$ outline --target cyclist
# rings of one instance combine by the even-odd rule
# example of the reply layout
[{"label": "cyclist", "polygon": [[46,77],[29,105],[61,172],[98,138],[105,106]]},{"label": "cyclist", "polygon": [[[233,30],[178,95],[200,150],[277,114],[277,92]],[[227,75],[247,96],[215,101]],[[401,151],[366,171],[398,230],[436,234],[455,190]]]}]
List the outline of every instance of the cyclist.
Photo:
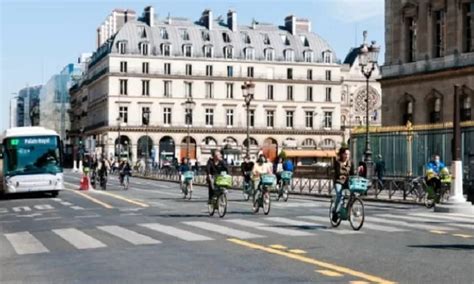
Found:
[{"label": "cyclist", "polygon": [[241,171],[244,178],[244,182],[248,184],[250,184],[251,180],[251,173],[253,169],[254,163],[251,161],[250,160],[249,156],[245,156],[244,161],[241,165]]},{"label": "cyclist", "polygon": [[354,175],[354,166],[350,159],[350,152],[349,148],[341,147],[338,153],[338,157],[334,164],[335,175],[334,178],[334,189],[336,192],[336,201],[333,210],[332,218],[334,222],[337,222],[339,209],[342,204],[340,204],[342,200],[342,192],[344,188],[349,188],[349,176]]},{"label": "cyclist", "polygon": [[124,184],[124,181],[126,177],[128,178],[131,176],[132,168],[128,160],[127,161],[123,161],[121,166],[120,169],[120,183],[123,187]]},{"label": "cyclist", "polygon": [[293,172],[294,170],[294,166],[291,160],[287,158],[283,164],[283,171],[288,171]]},{"label": "cyclist", "polygon": [[[191,169],[187,158],[183,158],[182,162],[179,168],[180,181],[181,187],[181,188],[183,187],[184,177],[184,173],[190,171],[191,171]],[[190,184],[190,191],[192,191],[192,181]]]},{"label": "cyclist", "polygon": [[224,160],[223,160],[221,152],[217,150],[213,150],[213,157],[208,160],[206,168],[207,177],[206,177],[208,185],[208,204],[211,204],[214,193],[214,177],[221,174],[223,172],[229,173],[229,170]]},{"label": "cyclist", "polygon": [[278,186],[280,185],[281,175],[281,174],[284,170],[283,169],[283,158],[279,157],[276,163],[274,164],[273,168],[273,172],[276,176],[277,187]]},{"label": "cyclist", "polygon": [[110,169],[110,166],[107,160],[108,159],[102,158],[99,164],[98,165],[98,169],[99,183],[101,187],[105,189],[106,186],[108,173]]},{"label": "cyclist", "polygon": [[426,181],[427,185],[433,188],[434,188],[435,192],[438,192],[441,188],[442,184],[441,183],[441,179],[440,175],[446,175],[450,174],[445,164],[440,160],[440,156],[436,154],[434,155],[433,155],[431,160],[426,166]]},{"label": "cyclist", "polygon": [[257,163],[254,164],[252,171],[252,177],[254,189],[255,193],[258,189],[260,185],[260,180],[262,175],[267,174],[272,174],[272,166],[267,163],[266,160],[265,156],[262,154],[260,154],[257,160]]}]

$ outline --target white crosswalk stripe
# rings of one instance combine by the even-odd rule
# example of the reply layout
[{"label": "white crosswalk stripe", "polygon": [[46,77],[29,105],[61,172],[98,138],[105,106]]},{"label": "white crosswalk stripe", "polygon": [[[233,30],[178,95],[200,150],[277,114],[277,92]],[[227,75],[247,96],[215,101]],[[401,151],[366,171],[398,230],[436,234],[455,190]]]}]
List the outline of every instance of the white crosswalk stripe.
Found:
[{"label": "white crosswalk stripe", "polygon": [[434,223],[434,222],[438,223],[442,222],[442,224],[440,225],[452,227],[457,227],[465,229],[474,229],[474,224],[459,224],[452,220],[439,219],[440,216],[421,217],[415,216],[406,216],[390,214],[384,214],[382,215],[378,215],[378,216],[391,218],[405,220],[413,222],[415,222]]},{"label": "white crosswalk stripe", "polygon": [[110,234],[117,237],[122,239],[132,244],[137,245],[142,245],[157,244],[161,243],[161,241],[154,239],[150,237],[130,230],[119,226],[98,226],[97,228]]},{"label": "white crosswalk stripe", "polygon": [[[378,231],[389,232],[404,232],[408,230],[406,230],[390,226],[386,226],[364,222],[362,229],[369,229]],[[329,217],[309,216],[299,216],[299,218],[302,218],[310,220],[320,221],[325,222],[329,222]],[[343,232],[340,234],[347,234],[361,232],[359,231],[348,230],[346,231],[343,229],[339,229],[337,230],[331,230],[330,232],[334,233]]]},{"label": "white crosswalk stripe", "polygon": [[271,225],[268,225],[263,223],[252,221],[241,219],[232,219],[230,220],[226,220],[226,222],[228,222],[236,224],[241,226],[250,227],[258,230],[271,232],[274,233],[287,236],[310,236],[314,235],[314,234],[302,231],[290,229],[275,227],[271,227]]},{"label": "white crosswalk stripe", "polygon": [[184,224],[196,227],[201,229],[210,231],[222,234],[228,236],[236,238],[244,239],[263,238],[264,236],[244,231],[231,228],[224,226],[219,225],[206,222],[196,221],[190,221],[188,222],[183,222],[183,225]]},{"label": "white crosswalk stripe", "polygon": [[31,254],[45,253],[49,251],[41,242],[28,232],[19,232],[17,233],[13,233],[5,234],[5,236],[12,246],[16,252],[16,253],[20,255]]},{"label": "white crosswalk stripe", "polygon": [[366,217],[366,221],[369,222],[381,223],[410,228],[426,230],[439,230],[446,231],[453,230],[453,228],[449,228],[444,226],[430,225],[417,223],[413,222],[409,223],[402,221],[391,220],[386,218],[372,217],[371,215],[370,217]]},{"label": "white crosswalk stripe", "polygon": [[212,238],[205,236],[193,233],[192,232],[180,229],[170,226],[164,225],[157,223],[148,223],[146,224],[139,224],[140,226],[169,235],[173,236],[180,239],[187,241],[204,241],[213,240]]},{"label": "white crosswalk stripe", "polygon": [[52,230],[53,232],[78,249],[93,249],[97,248],[106,247],[106,245],[100,241],[92,237],[77,229],[73,228],[67,228],[65,229],[56,229]]},{"label": "white crosswalk stripe", "polygon": [[[334,229],[331,228],[324,231],[328,232],[341,235],[354,234],[360,234],[364,232],[359,231],[355,231],[351,229],[344,229],[340,228]],[[328,224],[329,224],[329,217],[311,216],[299,216],[299,218],[300,218],[313,221],[322,222]]]},{"label": "white crosswalk stripe", "polygon": [[410,216],[416,216],[432,218],[449,220],[451,221],[468,223],[474,225],[474,216],[468,217],[461,216],[448,214],[436,213],[428,214],[430,213],[411,213]]}]

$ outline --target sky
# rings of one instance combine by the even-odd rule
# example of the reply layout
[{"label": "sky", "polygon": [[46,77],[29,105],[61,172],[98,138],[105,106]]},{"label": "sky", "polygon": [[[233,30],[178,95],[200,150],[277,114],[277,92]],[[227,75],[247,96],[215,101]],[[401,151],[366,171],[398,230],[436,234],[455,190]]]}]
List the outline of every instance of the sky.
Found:
[{"label": "sky", "polygon": [[239,25],[250,25],[252,20],[282,25],[286,16],[292,14],[296,16],[309,19],[312,23],[312,31],[325,38],[335,50],[338,58],[343,60],[350,48],[360,44],[362,40],[362,32],[367,29],[369,40],[376,40],[382,47],[378,62],[383,63],[384,45],[384,0],[233,0],[196,0],[150,1],[74,0],[0,0],[0,131],[3,132],[9,126],[9,99],[27,84],[31,86],[46,83],[51,76],[61,71],[66,64],[76,62],[79,55],[84,52],[93,52],[96,44],[96,29],[115,8],[134,9],[140,16],[145,6],[153,5],[160,20],[169,15],[176,17],[186,17],[193,20],[198,20],[205,9],[211,9],[215,17],[226,14],[229,9],[236,10]]}]

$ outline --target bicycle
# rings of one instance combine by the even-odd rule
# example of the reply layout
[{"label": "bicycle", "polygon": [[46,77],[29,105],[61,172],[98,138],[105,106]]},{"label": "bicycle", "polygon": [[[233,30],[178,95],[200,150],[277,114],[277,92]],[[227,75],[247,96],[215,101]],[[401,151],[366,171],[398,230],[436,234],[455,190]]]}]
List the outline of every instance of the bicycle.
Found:
[{"label": "bicycle", "polygon": [[[449,197],[450,188],[451,182],[451,176],[446,176],[448,177],[442,177],[440,180],[441,184],[441,188],[438,190],[434,190],[436,189],[431,186],[426,185],[426,193],[424,197],[424,203],[425,207],[429,209],[434,207],[436,205],[434,204],[439,204],[445,201],[448,201]],[[433,177],[436,178],[438,177]]]},{"label": "bicycle", "polygon": [[414,200],[420,202],[423,200],[423,199],[425,195],[425,191],[426,185],[424,177],[420,176],[420,177],[413,178],[409,183],[409,189],[407,193],[407,196],[413,196]]},{"label": "bicycle", "polygon": [[183,175],[182,187],[183,199],[186,199],[187,195],[190,201],[192,197],[192,182],[194,177],[194,173],[191,171],[185,171]]},{"label": "bicycle", "polygon": [[253,204],[253,213],[258,213],[260,208],[263,208],[264,215],[268,215],[270,211],[271,205],[270,191],[274,186],[276,178],[274,175],[266,174],[261,177],[260,183],[255,194],[257,197],[253,199],[255,200]]},{"label": "bicycle", "polygon": [[129,179],[130,175],[128,174],[124,174],[119,177],[120,181],[120,183],[123,187],[124,190],[128,190],[129,186]]},{"label": "bicycle", "polygon": [[291,171],[283,171],[281,174],[281,178],[279,184],[279,188],[277,200],[278,202],[282,197],[285,202],[287,202],[288,201],[290,185],[293,174]]},{"label": "bicycle", "polygon": [[[365,218],[364,205],[362,200],[359,196],[367,191],[368,187],[368,180],[364,178],[357,176],[351,176],[349,179],[349,189],[344,189],[341,196],[342,200],[340,202],[341,206],[336,214],[338,215],[336,221],[333,220],[333,214],[336,204],[337,195],[332,197],[329,212],[329,217],[332,227],[338,227],[342,220],[348,220],[353,230],[359,230],[362,228]],[[347,204],[344,204],[345,198],[348,194],[348,199]],[[346,192],[349,191],[349,194]]]},{"label": "bicycle", "polygon": [[226,174],[220,173],[222,174],[215,178],[214,185],[214,193],[210,203],[208,206],[209,215],[212,217],[217,209],[220,218],[224,217],[227,211],[227,202],[228,204],[227,195],[227,189],[232,187],[232,176]]},{"label": "bicycle", "polygon": [[242,193],[245,201],[247,201],[249,200],[251,195],[253,195],[253,187],[250,179],[249,177],[247,182],[246,179],[248,178],[245,178],[250,176],[250,172],[246,172],[244,173],[243,186]]}]

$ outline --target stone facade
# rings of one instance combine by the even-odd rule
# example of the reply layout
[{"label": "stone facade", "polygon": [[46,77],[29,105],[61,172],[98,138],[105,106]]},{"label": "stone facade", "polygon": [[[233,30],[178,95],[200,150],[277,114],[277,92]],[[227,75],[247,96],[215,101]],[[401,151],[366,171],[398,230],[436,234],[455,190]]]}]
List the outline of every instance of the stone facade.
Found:
[{"label": "stone facade", "polygon": [[380,80],[384,96],[382,109],[384,126],[402,125],[410,121],[414,124],[426,124],[452,121],[453,113],[453,105],[454,85],[459,85],[459,90],[462,95],[462,114],[463,120],[471,120],[472,114],[471,102],[474,94],[474,2],[467,0],[417,0],[386,0],[386,16],[385,20],[386,32],[386,45],[385,64],[382,68],[382,79]]}]

